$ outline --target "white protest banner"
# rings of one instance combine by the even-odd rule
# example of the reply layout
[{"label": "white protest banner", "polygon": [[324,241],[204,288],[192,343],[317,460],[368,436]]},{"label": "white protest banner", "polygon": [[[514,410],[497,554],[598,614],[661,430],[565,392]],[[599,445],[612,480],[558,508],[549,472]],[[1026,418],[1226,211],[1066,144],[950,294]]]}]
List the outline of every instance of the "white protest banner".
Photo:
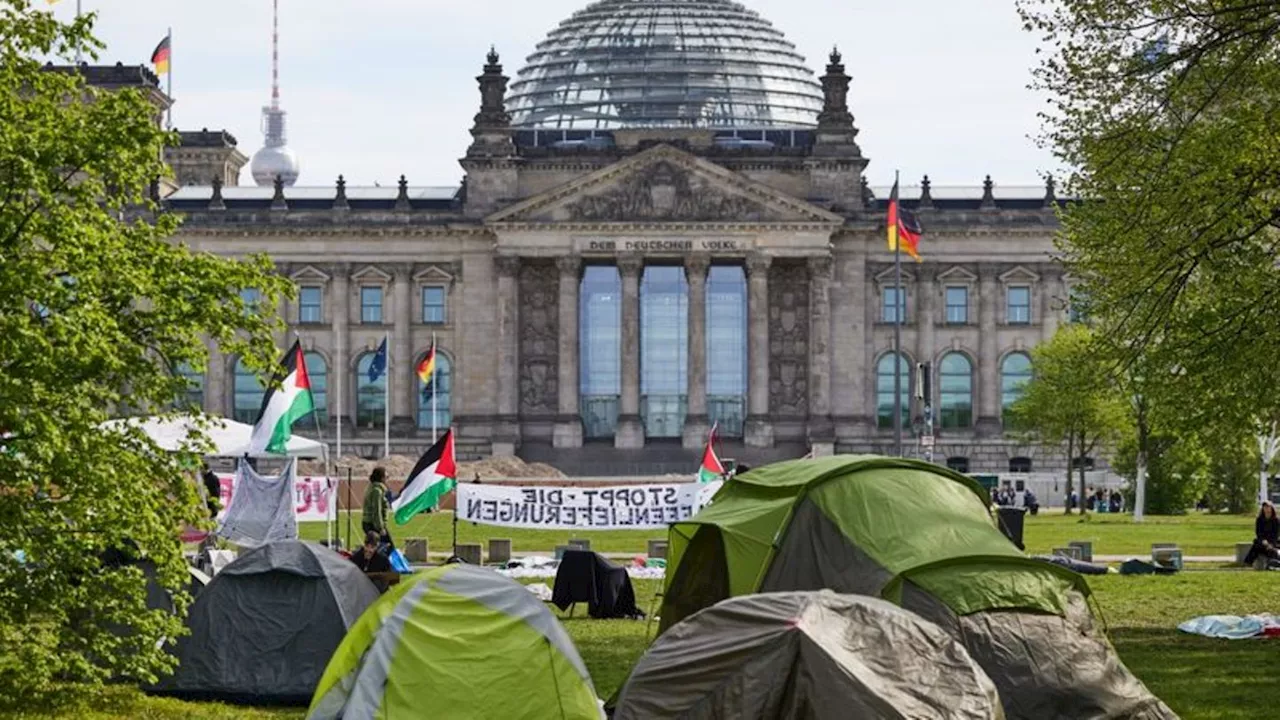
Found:
[{"label": "white protest banner", "polygon": [[[329,503],[336,501],[335,493],[339,480],[322,477],[296,477],[294,485],[295,506],[298,521],[324,521],[332,518],[334,508]],[[233,474],[218,474],[221,487],[220,497],[221,503],[218,519],[222,519],[225,510],[229,507],[234,490]]]},{"label": "white protest banner", "polygon": [[524,528],[561,529],[657,529],[688,518],[700,510],[720,488],[721,482],[661,485],[657,484],[595,487],[568,487],[546,486],[513,487],[467,483],[457,485],[457,519],[480,524]]}]

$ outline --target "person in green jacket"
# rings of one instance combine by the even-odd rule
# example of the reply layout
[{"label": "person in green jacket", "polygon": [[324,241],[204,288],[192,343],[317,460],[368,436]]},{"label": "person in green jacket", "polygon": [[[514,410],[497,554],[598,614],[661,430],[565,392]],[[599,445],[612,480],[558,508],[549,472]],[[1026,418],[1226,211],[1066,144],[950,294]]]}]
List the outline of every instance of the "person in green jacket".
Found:
[{"label": "person in green jacket", "polygon": [[384,467],[375,467],[371,474],[369,484],[364,497],[362,511],[362,529],[366,532],[376,532],[388,546],[392,545],[388,523],[388,516],[390,512],[390,506],[391,494],[386,484]]}]

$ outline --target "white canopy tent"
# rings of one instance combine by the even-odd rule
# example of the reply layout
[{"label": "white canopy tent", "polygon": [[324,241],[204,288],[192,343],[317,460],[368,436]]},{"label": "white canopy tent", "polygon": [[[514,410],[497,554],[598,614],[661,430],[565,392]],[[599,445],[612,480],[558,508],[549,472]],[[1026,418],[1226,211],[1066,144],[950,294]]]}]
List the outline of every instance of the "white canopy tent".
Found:
[{"label": "white canopy tent", "polygon": [[[207,453],[208,457],[240,458],[246,456],[257,458],[279,457],[261,452],[249,452],[253,426],[232,420],[214,416],[181,415],[170,418],[156,417],[138,417],[108,421],[103,427],[109,429],[136,426],[164,450],[175,451],[193,442],[198,433],[203,433],[213,445],[213,450]],[[317,459],[326,457],[327,446],[323,443],[293,434],[287,443],[287,455],[291,457]]]}]

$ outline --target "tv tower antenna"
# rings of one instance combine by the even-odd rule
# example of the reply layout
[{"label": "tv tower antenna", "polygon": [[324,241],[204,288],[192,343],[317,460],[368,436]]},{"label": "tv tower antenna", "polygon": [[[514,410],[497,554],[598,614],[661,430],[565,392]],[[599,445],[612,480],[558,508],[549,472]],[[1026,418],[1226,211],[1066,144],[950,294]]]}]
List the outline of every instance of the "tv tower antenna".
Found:
[{"label": "tv tower antenna", "polygon": [[271,108],[274,110],[279,110],[279,41],[278,8],[279,0],[273,0],[272,46],[272,95]]},{"label": "tv tower antenna", "polygon": [[279,65],[279,0],[273,0],[272,33],[271,96],[270,105],[262,109],[262,128],[264,135],[264,147],[255,154],[251,163],[251,172],[258,186],[273,186],[278,178],[284,186],[292,186],[298,178],[299,164],[297,157],[286,145],[286,113],[280,106]]}]

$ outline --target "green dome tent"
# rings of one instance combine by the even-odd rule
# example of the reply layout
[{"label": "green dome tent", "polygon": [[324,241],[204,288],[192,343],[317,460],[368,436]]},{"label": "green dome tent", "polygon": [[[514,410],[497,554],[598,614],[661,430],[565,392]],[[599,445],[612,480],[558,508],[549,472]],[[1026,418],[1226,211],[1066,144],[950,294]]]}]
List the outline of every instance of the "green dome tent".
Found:
[{"label": "green dome tent", "polygon": [[996,683],[1008,717],[1047,720],[1058,718],[1175,718],[1123,665],[1094,624],[1086,600],[1090,590],[1081,576],[1058,566],[1026,557],[996,528],[986,491],[971,478],[926,462],[872,456],[838,456],[819,459],[789,461],[755,469],[727,483],[710,505],[693,517],[670,526],[669,557],[659,632],[663,632],[688,616],[727,598],[751,593],[823,589],[885,598],[939,625],[961,642]]},{"label": "green dome tent", "polygon": [[466,564],[452,564],[421,571],[385,594],[361,616],[332,657],[314,694],[307,718],[311,720],[426,717],[477,720],[598,720],[603,714],[588,673],[569,636],[548,609],[522,585],[491,570]]}]

